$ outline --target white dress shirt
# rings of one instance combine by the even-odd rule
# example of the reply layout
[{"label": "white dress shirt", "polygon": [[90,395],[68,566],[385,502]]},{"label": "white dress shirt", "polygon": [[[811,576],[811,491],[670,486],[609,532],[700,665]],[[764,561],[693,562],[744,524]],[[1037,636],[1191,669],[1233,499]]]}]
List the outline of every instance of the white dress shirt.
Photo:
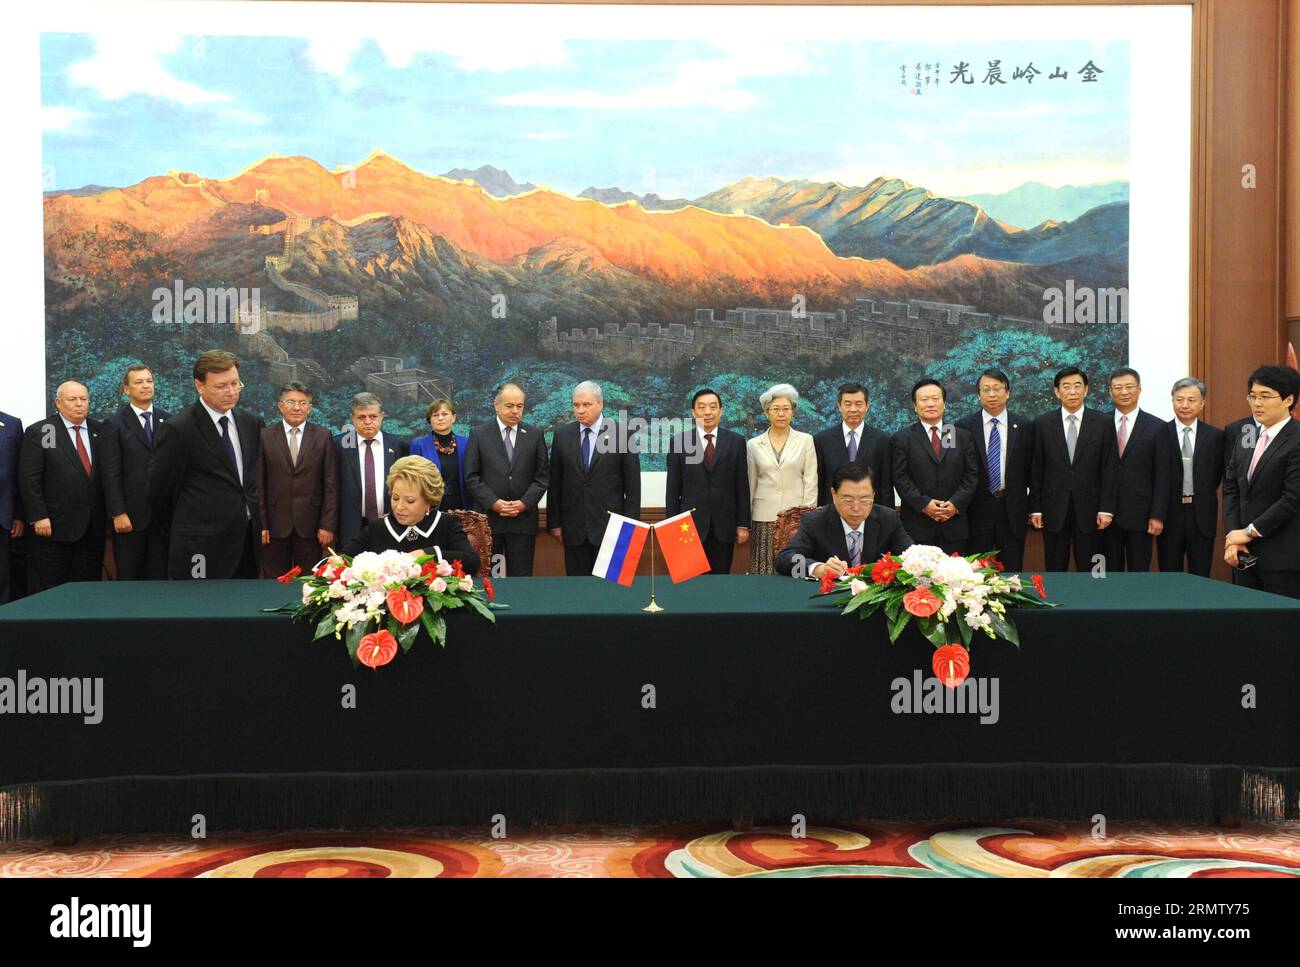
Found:
[{"label": "white dress shirt", "polygon": [[150,422],[152,425],[152,432],[156,434],[158,429],[156,418],[156,414],[153,413],[152,407],[142,410],[131,403],[129,404],[137,419],[137,421],[142,430],[146,428],[143,417],[146,413],[150,414]]}]

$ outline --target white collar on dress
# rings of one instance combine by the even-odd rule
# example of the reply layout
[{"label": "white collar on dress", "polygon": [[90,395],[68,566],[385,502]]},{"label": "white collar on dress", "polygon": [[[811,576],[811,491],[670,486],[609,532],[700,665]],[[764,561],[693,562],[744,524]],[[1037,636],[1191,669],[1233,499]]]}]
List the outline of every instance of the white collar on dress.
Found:
[{"label": "white collar on dress", "polygon": [[392,522],[392,515],[385,515],[384,520],[387,528],[394,539],[401,543],[413,532],[423,538],[428,538],[437,525],[442,513],[438,510],[435,514],[433,521],[426,530],[422,530],[415,525],[406,526],[400,534],[394,529]]}]

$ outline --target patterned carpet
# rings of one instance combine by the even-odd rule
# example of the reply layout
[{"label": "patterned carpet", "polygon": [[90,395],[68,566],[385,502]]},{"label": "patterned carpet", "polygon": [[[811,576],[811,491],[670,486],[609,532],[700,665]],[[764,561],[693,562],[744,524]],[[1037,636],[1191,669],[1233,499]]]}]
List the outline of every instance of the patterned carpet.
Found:
[{"label": "patterned carpet", "polygon": [[655,828],[586,827],[570,831],[529,828],[495,840],[482,828],[413,829],[362,833],[319,831],[214,836],[205,841],[149,836],[91,838],[64,849],[30,841],[0,844],[0,877],[648,877],[807,877],[830,876],[924,877],[1300,877],[1300,823],[1257,824],[1233,829],[1114,823],[1104,838],[1093,837],[1089,824],[1020,820],[986,824],[842,823],[833,828],[809,826],[803,838],[792,838],[790,827],[765,827],[739,833],[726,824]]}]

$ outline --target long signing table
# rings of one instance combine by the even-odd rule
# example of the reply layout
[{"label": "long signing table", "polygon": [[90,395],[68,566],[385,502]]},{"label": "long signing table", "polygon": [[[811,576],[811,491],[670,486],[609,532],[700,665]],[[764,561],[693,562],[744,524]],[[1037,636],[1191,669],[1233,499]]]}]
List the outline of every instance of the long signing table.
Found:
[{"label": "long signing table", "polygon": [[[891,647],[881,617],[863,622],[811,597],[816,585],[775,577],[709,577],[656,587],[663,614],[644,614],[649,582],[628,589],[581,577],[498,580],[497,601],[510,604],[495,626],[470,613],[451,616],[445,651],[423,638],[381,670],[355,667],[333,638],[311,643],[311,628],[260,610],[298,598],[298,589],[269,581],[69,584],[0,608],[0,838],[138,831],[190,831],[200,814],[208,830],[329,826],[354,828],[436,824],[599,822],[809,818],[1153,817],[1205,820],[1224,815],[1294,818],[1300,789],[1300,603],[1183,574],[1051,574],[1046,587],[1061,608],[1016,612],[1022,647],[977,637],[971,675],[983,683],[984,709],[938,711],[913,685],[930,675],[931,646],[911,628]],[[32,681],[63,678],[103,681],[95,715],[32,711]]]}]

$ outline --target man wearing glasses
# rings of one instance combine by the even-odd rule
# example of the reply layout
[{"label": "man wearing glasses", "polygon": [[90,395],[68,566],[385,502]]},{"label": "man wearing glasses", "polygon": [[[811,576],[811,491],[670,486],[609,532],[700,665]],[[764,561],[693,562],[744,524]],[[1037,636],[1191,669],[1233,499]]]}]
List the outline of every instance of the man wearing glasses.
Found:
[{"label": "man wearing glasses", "polygon": [[875,490],[870,470],[849,462],[836,470],[831,481],[831,504],[806,513],[802,518],[797,533],[777,557],[775,567],[777,573],[800,578],[820,580],[825,572],[839,576],[861,563],[869,566],[885,552],[900,553],[914,543],[904,528],[895,510],[874,504]]},{"label": "man wearing glasses", "polygon": [[1248,379],[1248,402],[1260,431],[1253,448],[1233,447],[1224,481],[1225,562],[1240,569],[1237,584],[1293,598],[1300,598],[1300,428],[1289,414],[1300,394],[1300,373],[1288,366],[1268,365],[1259,367]]},{"label": "man wearing glasses", "polygon": [[278,407],[282,419],[262,430],[258,472],[260,486],[261,576],[274,578],[295,566],[309,572],[334,543],[337,524],[336,451],[327,428],[307,422],[312,409],[312,397],[306,386],[296,381],[281,386]]}]

